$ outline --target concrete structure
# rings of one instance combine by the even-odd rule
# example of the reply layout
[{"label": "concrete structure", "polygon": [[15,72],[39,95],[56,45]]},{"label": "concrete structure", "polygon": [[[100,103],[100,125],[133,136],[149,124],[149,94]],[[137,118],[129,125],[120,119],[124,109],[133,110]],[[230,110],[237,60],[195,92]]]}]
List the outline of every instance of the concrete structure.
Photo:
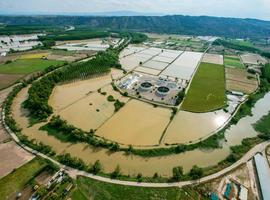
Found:
[{"label": "concrete structure", "polygon": [[254,157],[254,160],[256,168],[258,179],[260,187],[260,189],[262,197],[263,200],[270,200],[270,171],[269,166],[266,160],[261,153],[257,153]]}]

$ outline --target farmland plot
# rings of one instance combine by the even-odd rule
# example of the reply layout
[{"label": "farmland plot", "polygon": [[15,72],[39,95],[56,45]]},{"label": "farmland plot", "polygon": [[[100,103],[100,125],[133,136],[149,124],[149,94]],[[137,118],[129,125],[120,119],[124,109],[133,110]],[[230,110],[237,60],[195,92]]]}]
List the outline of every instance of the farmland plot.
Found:
[{"label": "farmland plot", "polygon": [[215,64],[207,63],[201,63],[192,81],[189,89],[185,99],[184,100],[182,105],[182,109],[187,111],[194,112],[205,112],[210,111],[221,108],[226,105],[225,88],[225,74],[224,66]]},{"label": "farmland plot", "polygon": [[257,89],[258,85],[258,82],[256,76],[249,73],[244,69],[240,69],[226,68],[226,86],[227,90],[233,91],[237,91],[249,94],[253,92]]},{"label": "farmland plot", "polygon": [[210,54],[208,53],[204,55],[202,62],[210,63],[215,64],[223,65],[223,57],[222,55],[214,54]]}]

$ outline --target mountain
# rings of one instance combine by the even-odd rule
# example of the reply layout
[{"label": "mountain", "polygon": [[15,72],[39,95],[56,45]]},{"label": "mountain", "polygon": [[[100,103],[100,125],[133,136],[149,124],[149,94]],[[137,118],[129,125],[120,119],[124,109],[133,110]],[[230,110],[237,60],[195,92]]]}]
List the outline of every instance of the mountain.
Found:
[{"label": "mountain", "polygon": [[270,22],[261,20],[251,19],[231,18],[200,16],[169,15],[171,16],[0,16],[0,23],[4,23],[8,25],[78,25],[88,26],[92,28],[104,28],[150,32],[163,33],[197,35],[209,35],[240,38],[255,37],[265,38],[266,37],[270,37]]}]

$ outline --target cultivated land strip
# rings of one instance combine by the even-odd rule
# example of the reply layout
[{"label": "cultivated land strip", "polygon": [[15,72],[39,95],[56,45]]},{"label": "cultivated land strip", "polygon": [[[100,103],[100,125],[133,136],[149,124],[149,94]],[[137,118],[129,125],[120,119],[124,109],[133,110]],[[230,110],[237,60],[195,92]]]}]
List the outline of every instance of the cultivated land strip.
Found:
[{"label": "cultivated land strip", "polygon": [[239,160],[230,166],[216,173],[202,178],[198,180],[187,181],[170,183],[150,183],[126,181],[122,180],[117,180],[99,176],[95,175],[66,166],[51,158],[28,147],[21,143],[15,133],[13,133],[5,123],[4,121],[5,117],[5,113],[6,112],[2,111],[2,122],[4,126],[6,131],[10,134],[14,141],[20,146],[27,151],[33,154],[41,157],[45,159],[49,160],[60,167],[66,170],[69,175],[70,176],[74,178],[78,176],[83,176],[108,183],[123,185],[129,186],[146,187],[164,188],[171,187],[181,187],[197,183],[202,183],[219,177],[229,172],[250,160],[255,154],[259,152],[263,152],[268,145],[270,145],[270,141],[262,143],[258,145],[253,148],[248,152]]}]

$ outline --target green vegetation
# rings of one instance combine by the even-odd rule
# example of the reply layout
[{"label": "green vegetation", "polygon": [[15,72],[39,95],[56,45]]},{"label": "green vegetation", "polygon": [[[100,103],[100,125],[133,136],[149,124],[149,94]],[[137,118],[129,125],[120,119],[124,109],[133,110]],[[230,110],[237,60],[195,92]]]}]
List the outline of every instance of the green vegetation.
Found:
[{"label": "green vegetation", "polygon": [[256,53],[260,54],[265,57],[270,58],[270,53],[266,51],[258,49],[257,47],[253,46],[250,42],[246,41],[228,40],[218,39],[212,43],[214,44],[212,45],[221,45],[227,48],[241,51],[245,51],[249,52]]},{"label": "green vegetation", "polygon": [[[37,25],[5,25],[7,26],[0,27],[0,35],[10,35],[15,34],[13,35],[23,34],[40,33],[44,31],[49,32],[64,30],[64,27],[59,26],[55,26],[49,25],[51,26]],[[30,24],[28,23],[23,23],[26,24]]]},{"label": "green vegetation", "polygon": [[194,180],[201,178],[203,175],[203,169],[195,165],[196,166],[193,166],[189,173],[189,176]]},{"label": "green vegetation", "polygon": [[224,65],[227,67],[240,68],[244,68],[244,66],[241,62],[239,57],[237,56],[238,57],[230,56],[224,56]]},{"label": "green vegetation", "polygon": [[270,64],[266,64],[262,69],[262,78],[265,78],[268,82],[269,84],[270,82]]},{"label": "green vegetation", "polygon": [[115,102],[116,101],[112,95],[109,95],[107,98],[108,101],[111,102]]},{"label": "green vegetation", "polygon": [[76,181],[77,187],[72,193],[71,196],[72,199],[86,200],[90,198],[96,200],[102,200],[107,199],[116,200],[120,199],[141,200],[151,199],[156,200],[160,199],[173,200],[177,199],[186,200],[194,199],[195,200],[200,200],[198,199],[205,200],[209,198],[198,193],[196,189],[190,187],[178,188],[148,188],[127,186],[111,184],[102,182],[87,178],[83,177],[79,177]]},{"label": "green vegetation", "polygon": [[180,181],[183,177],[184,176],[183,167],[179,166],[178,167],[174,167],[173,170],[173,178],[172,176],[173,180],[178,181]]},{"label": "green vegetation", "polygon": [[230,48],[235,50],[244,51],[253,52],[255,53],[259,51],[259,49],[258,49],[248,42],[242,41],[233,40],[229,40],[217,39],[214,43],[213,41],[213,45],[221,45],[227,48]]},{"label": "green vegetation", "polygon": [[181,90],[177,95],[175,105],[180,105],[180,104],[183,100],[185,96],[185,89]]},{"label": "green vegetation", "polygon": [[74,40],[80,40],[96,38],[104,38],[110,36],[110,32],[106,31],[99,31],[94,29],[86,28],[76,28],[75,30],[67,31],[57,31],[52,33],[45,36],[40,37],[40,40],[43,41],[57,41]]},{"label": "green vegetation", "polygon": [[117,99],[114,104],[115,110],[115,112],[119,111],[125,104],[124,102],[121,102]]},{"label": "green vegetation", "polygon": [[51,135],[64,142],[70,142],[74,143],[79,142],[83,142],[87,143],[96,147],[102,147],[107,148],[112,151],[116,151],[120,150],[118,144],[112,142],[108,142],[105,140],[94,135],[93,130],[90,130],[90,132],[86,132],[80,129],[68,124],[67,121],[63,120],[58,116],[53,116],[48,124],[44,125],[41,129],[47,131],[48,134]]},{"label": "green vegetation", "polygon": [[270,64],[266,64],[262,69],[262,74],[260,78],[260,85],[258,91],[255,93],[250,95],[248,99],[245,103],[241,105],[238,111],[231,120],[230,124],[236,124],[240,119],[244,117],[252,114],[252,108],[259,99],[263,98],[266,93],[270,90]]},{"label": "green vegetation", "polygon": [[189,89],[185,99],[184,100],[182,105],[182,109],[193,112],[205,112],[221,108],[226,105],[225,88],[225,77],[224,66],[215,64],[205,63],[201,63],[192,81]]},{"label": "green vegetation", "polygon": [[0,197],[4,199],[5,199],[12,194],[21,190],[26,184],[43,170],[48,164],[45,160],[37,158],[36,158],[19,168],[15,170],[10,174],[1,179],[0,180]]},{"label": "green vegetation", "polygon": [[27,74],[39,71],[41,71],[50,66],[55,65],[60,65],[64,63],[63,61],[59,61],[40,59],[20,59],[9,63],[0,65],[0,73],[9,74]]},{"label": "green vegetation", "polygon": [[[48,25],[62,27],[65,25],[75,25],[76,29],[81,28],[77,26],[89,27],[93,29],[105,29],[115,31],[115,29],[122,30],[135,30],[141,32],[168,33],[166,34],[199,35],[211,35],[235,38],[268,38],[270,33],[269,29],[270,23],[266,21],[252,19],[237,19],[217,17],[197,16],[169,15],[171,16],[129,16],[117,17],[95,16],[21,16],[0,16],[0,21],[3,23],[16,25],[27,24],[31,26],[38,25]],[[41,26],[41,32],[45,28]]]},{"label": "green vegetation", "polygon": [[253,125],[255,130],[260,133],[259,137],[263,139],[268,140],[270,139],[270,111],[268,114],[264,116],[258,121]]}]

